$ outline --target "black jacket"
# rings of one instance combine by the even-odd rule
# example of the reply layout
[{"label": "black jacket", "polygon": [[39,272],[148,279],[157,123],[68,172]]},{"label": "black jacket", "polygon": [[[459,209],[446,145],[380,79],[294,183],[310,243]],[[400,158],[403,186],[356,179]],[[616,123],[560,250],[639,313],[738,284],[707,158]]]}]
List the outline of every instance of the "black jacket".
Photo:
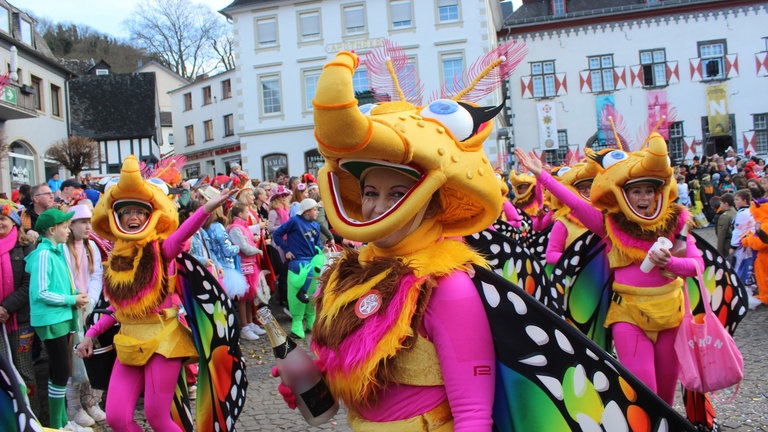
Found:
[{"label": "black jacket", "polygon": [[23,247],[18,242],[10,253],[14,284],[14,292],[11,294],[0,303],[8,312],[17,314],[17,322],[20,326],[23,324],[29,324],[30,320],[29,297],[29,290],[30,274],[25,271],[25,263],[24,258],[35,249],[34,243]]}]

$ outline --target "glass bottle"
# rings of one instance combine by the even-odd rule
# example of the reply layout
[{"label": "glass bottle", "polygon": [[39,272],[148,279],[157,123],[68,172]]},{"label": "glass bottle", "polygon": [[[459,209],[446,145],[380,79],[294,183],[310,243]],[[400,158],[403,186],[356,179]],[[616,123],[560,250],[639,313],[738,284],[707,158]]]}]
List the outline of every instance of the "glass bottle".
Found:
[{"label": "glass bottle", "polygon": [[258,317],[267,333],[272,346],[280,376],[284,384],[290,387],[296,397],[296,405],[302,415],[309,424],[315,426],[326,422],[335,415],[339,406],[337,401],[333,396],[319,368],[305,350],[298,346],[285,332],[274,317],[268,307],[261,307],[257,313]]},{"label": "glass bottle", "polygon": [[677,235],[672,248],[670,250],[671,255],[677,257],[683,257],[686,255],[687,247],[687,238],[690,226],[689,223],[686,223],[679,234]]}]

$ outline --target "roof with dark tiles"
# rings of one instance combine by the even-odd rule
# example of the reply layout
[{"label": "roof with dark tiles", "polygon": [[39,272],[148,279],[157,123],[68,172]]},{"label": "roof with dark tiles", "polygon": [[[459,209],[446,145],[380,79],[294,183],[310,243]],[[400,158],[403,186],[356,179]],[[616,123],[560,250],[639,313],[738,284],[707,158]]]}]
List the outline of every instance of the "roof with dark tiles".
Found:
[{"label": "roof with dark tiles", "polygon": [[73,135],[85,136],[98,140],[111,140],[156,136],[157,125],[155,77],[154,73],[140,73],[138,74],[113,74],[100,76],[88,75],[69,81],[71,108],[71,123]]}]

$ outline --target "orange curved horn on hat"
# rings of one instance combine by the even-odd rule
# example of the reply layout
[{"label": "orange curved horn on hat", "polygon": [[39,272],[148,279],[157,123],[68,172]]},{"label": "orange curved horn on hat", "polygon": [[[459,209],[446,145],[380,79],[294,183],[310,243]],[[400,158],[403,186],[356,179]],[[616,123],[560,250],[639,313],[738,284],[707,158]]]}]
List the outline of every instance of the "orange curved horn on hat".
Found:
[{"label": "orange curved horn on hat", "polygon": [[670,166],[668,154],[667,145],[663,137],[657,133],[653,133],[649,139],[647,153],[641,163],[642,167],[649,172],[666,172]]}]

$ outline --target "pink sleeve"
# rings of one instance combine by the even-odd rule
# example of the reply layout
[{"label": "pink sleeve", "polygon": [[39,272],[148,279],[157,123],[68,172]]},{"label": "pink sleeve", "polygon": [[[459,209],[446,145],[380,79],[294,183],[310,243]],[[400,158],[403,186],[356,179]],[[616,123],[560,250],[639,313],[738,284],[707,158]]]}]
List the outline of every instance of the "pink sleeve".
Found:
[{"label": "pink sleeve", "polygon": [[547,211],[541,210],[537,216],[533,218],[533,231],[540,231],[544,229],[549,226],[552,222],[553,217],[552,215],[553,211]]},{"label": "pink sleeve", "polygon": [[463,272],[457,271],[449,276],[441,278],[431,297],[425,314],[423,326],[427,338],[434,343],[442,370],[447,395],[455,421],[455,431],[490,431],[492,426],[492,412],[495,383],[495,356],[490,327],[480,298],[469,276]]},{"label": "pink sleeve", "polygon": [[554,222],[554,224],[550,233],[545,256],[547,264],[555,265],[561,256],[564,250],[568,234],[567,228],[565,226],[560,220]]},{"label": "pink sleeve", "polygon": [[[113,314],[103,314],[95,324],[90,328],[86,331],[85,335],[89,337],[94,338],[100,335],[105,331],[113,326],[117,321]],[[110,305],[107,310],[114,312],[114,308]]]},{"label": "pink sleeve", "polygon": [[503,202],[503,211],[506,217],[507,222],[514,228],[519,228],[521,225],[521,219],[519,214],[514,206],[511,202],[505,198]]},{"label": "pink sleeve", "polygon": [[545,187],[557,198],[570,208],[574,216],[589,230],[601,237],[605,238],[607,234],[605,228],[603,214],[597,209],[560,183],[545,171],[542,171],[538,177],[537,183],[541,183]]},{"label": "pink sleeve", "polygon": [[686,257],[671,257],[665,269],[679,276],[687,277],[692,276],[696,276],[697,272],[697,264],[698,266],[698,271],[703,273],[704,267],[704,263],[701,253],[695,244],[695,240],[692,236],[688,236],[686,248]]},{"label": "pink sleeve", "polygon": [[163,242],[162,249],[163,256],[167,260],[173,259],[181,252],[184,242],[188,239],[203,226],[209,215],[205,210],[204,207],[200,207],[197,211],[184,221],[178,229],[174,232]]}]

